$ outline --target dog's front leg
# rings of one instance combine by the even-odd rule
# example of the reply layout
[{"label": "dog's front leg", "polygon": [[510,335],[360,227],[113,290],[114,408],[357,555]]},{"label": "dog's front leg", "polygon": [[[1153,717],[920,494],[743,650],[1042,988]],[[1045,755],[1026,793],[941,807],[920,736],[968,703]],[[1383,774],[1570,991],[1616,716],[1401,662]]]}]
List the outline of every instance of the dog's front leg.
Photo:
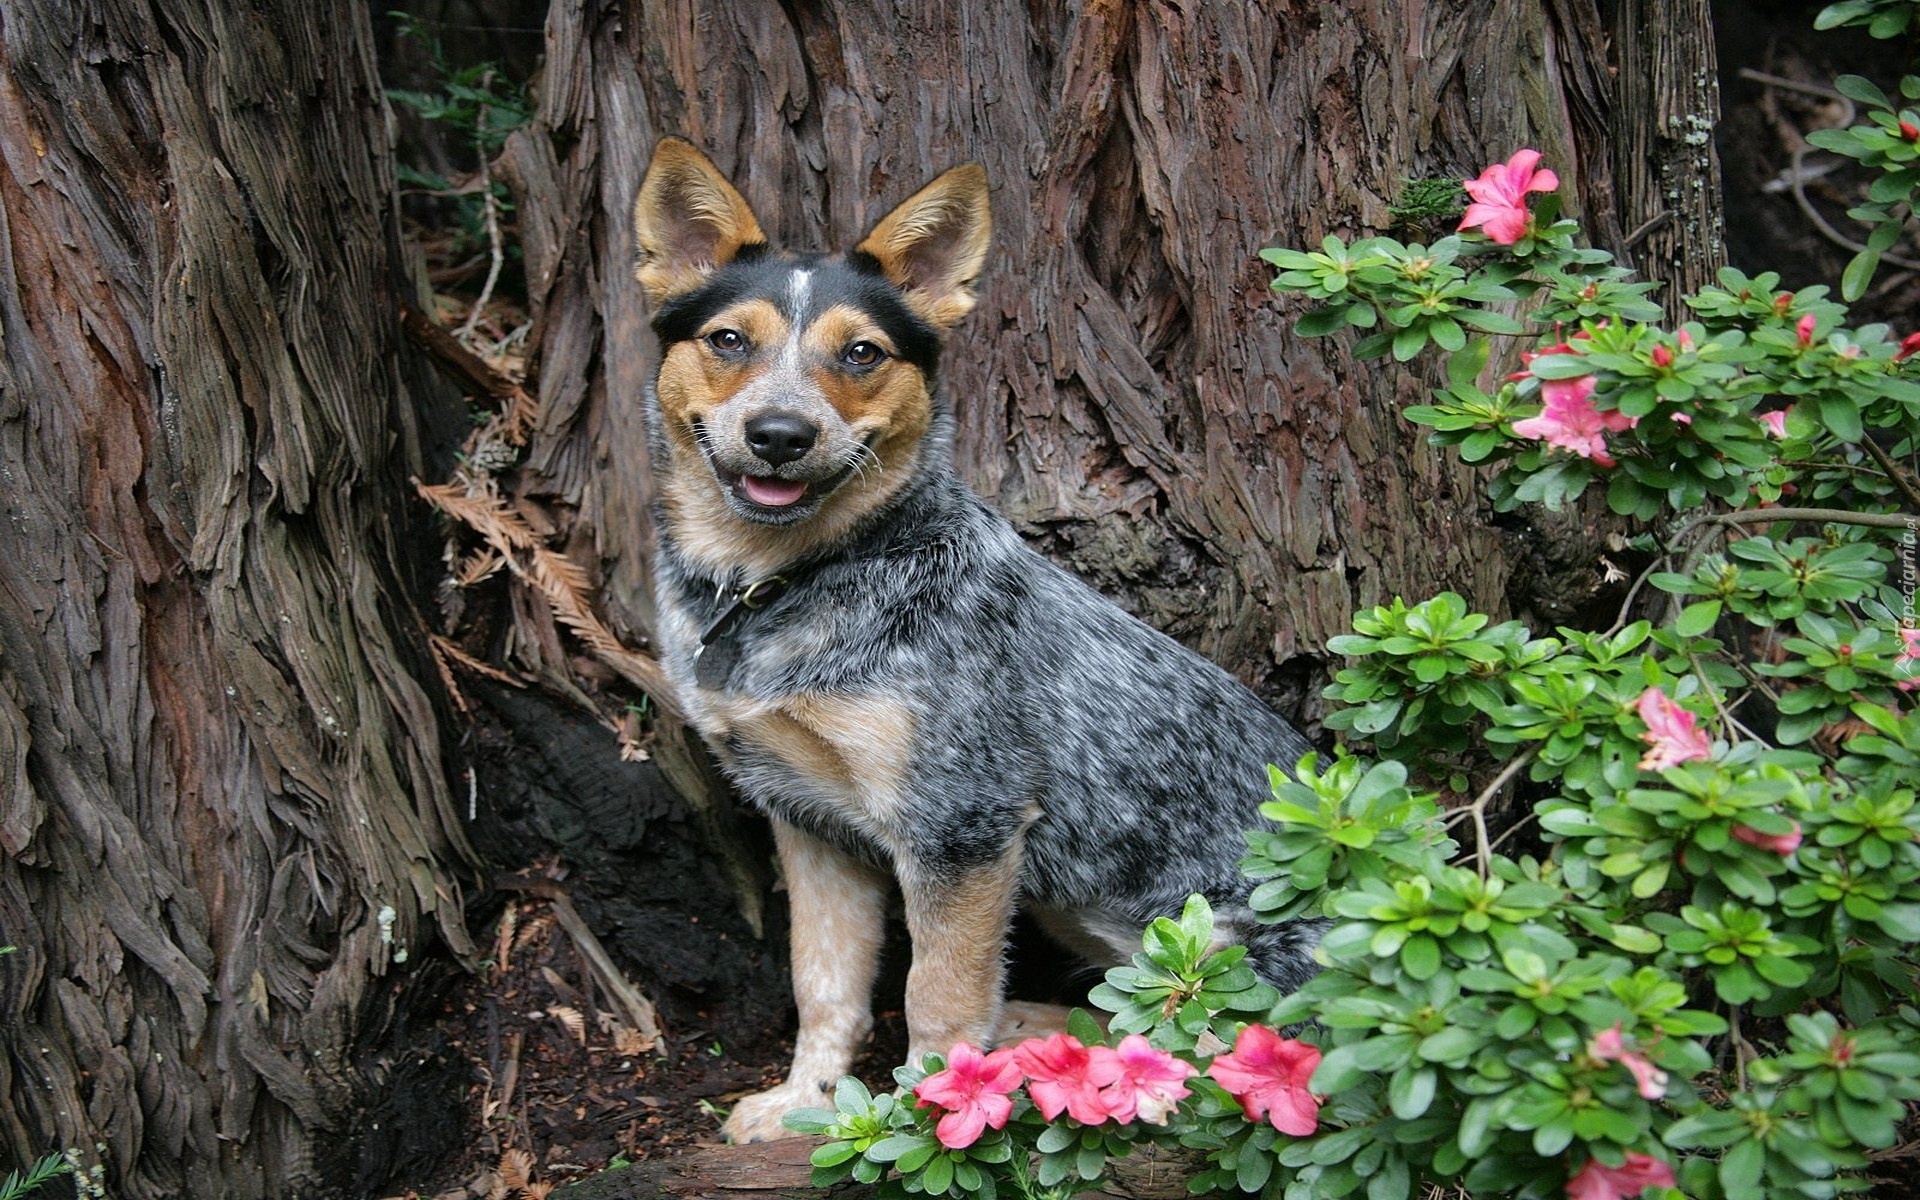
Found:
[{"label": "dog's front leg", "polygon": [[734,1107],[722,1130],[729,1140],[750,1142],[795,1136],[780,1123],[784,1114],[797,1108],[829,1106],[832,1090],[850,1068],[855,1052],[871,1030],[871,995],[883,936],[887,881],[882,873],[829,844],[777,818],[772,823],[790,904],[792,977],[799,1022],[793,1063],[785,1084],[741,1100]]},{"label": "dog's front leg", "polygon": [[957,1041],[985,1048],[993,1038],[1001,1010],[1006,938],[1018,891],[1019,857],[1017,846],[997,861],[959,871],[935,871],[922,865],[901,868],[901,883],[912,947],[912,961],[906,985],[906,1008],[909,1030],[909,1062],[917,1065],[927,1053],[947,1054]]}]

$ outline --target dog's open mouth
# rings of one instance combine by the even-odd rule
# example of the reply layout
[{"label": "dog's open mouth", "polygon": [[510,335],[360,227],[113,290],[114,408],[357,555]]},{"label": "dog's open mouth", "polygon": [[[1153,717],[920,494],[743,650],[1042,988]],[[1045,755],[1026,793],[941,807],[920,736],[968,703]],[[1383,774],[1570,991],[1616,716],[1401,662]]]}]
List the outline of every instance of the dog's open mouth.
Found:
[{"label": "dog's open mouth", "polygon": [[729,487],[737,498],[760,508],[774,510],[789,509],[800,504],[807,498],[811,485],[804,481],[748,474],[733,475],[716,467],[716,473],[724,484]]}]

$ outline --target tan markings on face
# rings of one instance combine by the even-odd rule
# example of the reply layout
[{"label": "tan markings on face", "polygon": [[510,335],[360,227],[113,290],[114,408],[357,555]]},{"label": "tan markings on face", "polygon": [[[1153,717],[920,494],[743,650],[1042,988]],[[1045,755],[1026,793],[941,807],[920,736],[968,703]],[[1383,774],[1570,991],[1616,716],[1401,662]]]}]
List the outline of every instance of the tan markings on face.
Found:
[{"label": "tan markings on face", "polygon": [[[851,306],[835,304],[804,329],[802,338],[808,362],[817,365],[813,377],[840,415],[864,435],[877,431],[886,439],[902,432],[915,439],[927,429],[930,399],[926,378],[917,366],[893,357],[898,350],[870,319]],[[848,370],[839,364],[847,349],[859,342],[871,342],[889,356],[867,371]]]},{"label": "tan markings on face", "polygon": [[[849,306],[834,305],[803,329],[788,356],[791,323],[771,301],[755,298],[730,306],[701,326],[701,336],[721,328],[734,328],[750,339],[755,351],[737,363],[716,355],[703,340],[682,341],[667,352],[656,388],[674,455],[673,469],[664,478],[662,496],[676,541],[694,566],[714,575],[743,571],[748,577],[764,576],[836,539],[892,496],[918,466],[919,447],[931,421],[931,397],[926,377],[916,366],[890,357],[868,372],[849,372],[839,365],[841,354],[852,341],[869,340],[889,351],[893,349],[872,321]],[[846,450],[855,472],[826,499],[819,513],[797,526],[765,527],[743,520],[728,510],[694,434],[692,421],[705,419],[766,371],[781,367],[784,361],[800,370],[846,424]]]},{"label": "tan markings on face", "polygon": [[[721,311],[703,325],[694,339],[675,343],[665,354],[656,386],[659,402],[675,442],[694,449],[692,422],[703,419],[768,367],[790,335],[789,323],[776,306],[765,299],[748,299]],[[716,353],[703,339],[721,329],[735,329],[747,338],[752,351],[733,360]]]}]

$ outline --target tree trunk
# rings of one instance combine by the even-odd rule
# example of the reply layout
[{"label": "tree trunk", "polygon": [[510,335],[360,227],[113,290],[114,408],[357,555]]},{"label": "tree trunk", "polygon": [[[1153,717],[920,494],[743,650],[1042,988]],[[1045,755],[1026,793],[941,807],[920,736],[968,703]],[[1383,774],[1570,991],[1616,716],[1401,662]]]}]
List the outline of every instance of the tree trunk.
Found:
[{"label": "tree trunk", "polygon": [[1617,103],[1621,117],[1614,155],[1621,199],[1621,222],[1628,228],[1632,257],[1644,277],[1667,283],[1659,297],[1673,322],[1687,319],[1682,297],[1710,283],[1725,261],[1723,195],[1713,136],[1721,121],[1711,0],[1616,0],[1612,28],[1619,65]]},{"label": "tree trunk", "polygon": [[365,1194],[382,1173],[354,1177],[367,1104],[392,1084],[369,1050],[467,940],[462,915],[463,816],[448,787],[436,685],[426,688],[414,547],[434,543],[407,530],[405,478],[421,471],[420,379],[396,325],[406,277],[397,240],[385,113],[364,6],[339,0],[80,5],[6,2],[0,75],[0,334],[0,467],[7,521],[0,563],[0,941],[20,948],[0,965],[0,1142],[13,1162],[63,1147],[104,1168],[108,1194],[130,1198]]}]

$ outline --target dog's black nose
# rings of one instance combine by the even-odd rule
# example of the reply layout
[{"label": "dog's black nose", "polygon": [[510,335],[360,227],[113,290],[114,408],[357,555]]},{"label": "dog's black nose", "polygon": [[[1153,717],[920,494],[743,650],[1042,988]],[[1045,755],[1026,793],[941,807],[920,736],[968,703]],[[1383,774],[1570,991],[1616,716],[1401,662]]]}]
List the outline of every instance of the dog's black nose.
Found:
[{"label": "dog's black nose", "polygon": [[815,444],[819,431],[815,424],[793,413],[772,413],[754,417],[745,423],[744,432],[748,446],[756,456],[775,467],[794,461],[804,456]]}]

